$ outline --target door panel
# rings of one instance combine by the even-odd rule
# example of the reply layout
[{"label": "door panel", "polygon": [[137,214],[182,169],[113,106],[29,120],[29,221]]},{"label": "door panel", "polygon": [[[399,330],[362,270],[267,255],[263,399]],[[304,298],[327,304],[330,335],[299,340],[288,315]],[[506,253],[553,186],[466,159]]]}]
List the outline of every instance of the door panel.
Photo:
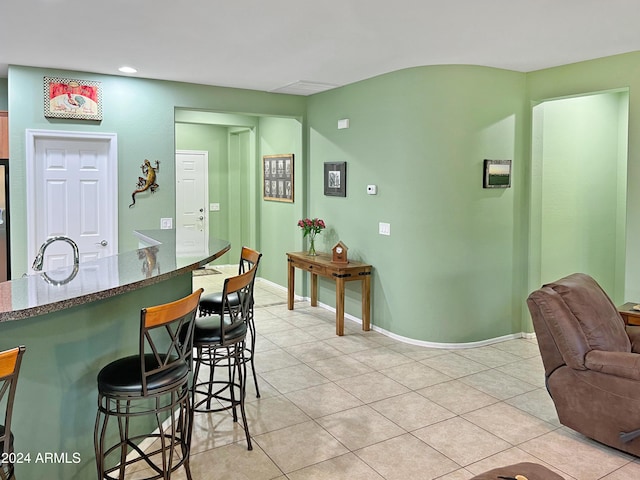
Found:
[{"label": "door panel", "polygon": [[[117,205],[115,176],[117,172],[117,164],[113,164],[114,156],[110,149],[115,148],[114,142],[98,138],[76,138],[73,133],[50,132],[39,137],[35,134],[33,142],[33,158],[29,157],[31,176],[29,186],[32,198],[29,208],[29,216],[33,215],[33,220],[29,222],[29,242],[28,262],[32,262],[38,247],[49,237],[62,235],[70,237],[78,244],[81,263],[117,253],[117,226],[116,217]],[[43,271],[74,264],[72,247],[65,242],[55,242],[46,249]]]},{"label": "door panel", "polygon": [[208,208],[208,151],[176,151],[176,223],[177,253],[182,256],[198,255],[206,252],[208,245],[208,233],[209,229]]}]

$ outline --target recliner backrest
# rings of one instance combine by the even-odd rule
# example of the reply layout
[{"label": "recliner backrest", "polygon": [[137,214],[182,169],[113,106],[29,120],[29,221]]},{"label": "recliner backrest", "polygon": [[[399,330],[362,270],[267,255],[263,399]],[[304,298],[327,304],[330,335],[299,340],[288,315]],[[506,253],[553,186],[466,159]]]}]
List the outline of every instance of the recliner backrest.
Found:
[{"label": "recliner backrest", "polygon": [[575,369],[586,370],[584,360],[586,354],[592,350],[631,352],[631,344],[625,330],[623,321],[611,300],[594,279],[587,275],[577,273],[544,286],[530,295],[527,301],[533,320],[547,374],[559,365],[559,354],[567,365]]}]

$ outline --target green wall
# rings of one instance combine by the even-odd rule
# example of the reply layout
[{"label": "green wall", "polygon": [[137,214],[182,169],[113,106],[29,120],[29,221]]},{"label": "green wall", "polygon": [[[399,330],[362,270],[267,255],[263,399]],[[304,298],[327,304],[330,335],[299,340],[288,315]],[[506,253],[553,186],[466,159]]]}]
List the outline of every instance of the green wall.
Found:
[{"label": "green wall", "polygon": [[[534,107],[542,110],[541,158],[533,158],[534,162],[542,161],[542,251],[541,280],[546,283],[575,272],[583,272],[592,275],[609,294],[621,302],[624,291],[616,291],[616,286],[623,284],[624,276],[623,251],[624,243],[624,224],[620,225],[617,219],[625,217],[626,207],[617,192],[626,192],[626,149],[620,149],[621,132],[627,132],[627,117],[619,111],[627,113],[628,92],[617,92],[549,101]],[[623,142],[626,147],[626,136]]]},{"label": "green wall", "polygon": [[[308,109],[310,164],[309,216],[323,218],[329,227],[320,237],[320,247],[326,251],[340,238],[349,248],[349,257],[373,264],[373,324],[407,338],[440,342],[471,342],[521,331],[522,259],[524,254],[522,215],[525,155],[522,147],[526,114],[525,74],[481,67],[441,66],[410,69],[389,74],[310,97]],[[513,159],[513,187],[508,189],[482,189],[483,159]],[[347,161],[347,198],[323,196],[323,162]],[[359,286],[348,286],[347,312],[359,317]],[[321,281],[320,301],[334,305],[332,284]],[[391,236],[378,235],[378,221],[391,223]],[[350,118],[350,129],[337,130],[337,120]],[[365,192],[367,184],[377,184],[379,193],[372,197]]]},{"label": "green wall", "polygon": [[[618,212],[616,231],[625,231],[625,238],[619,240],[618,250],[623,252],[617,262],[622,265],[616,273],[616,277],[624,275],[623,285],[616,284],[615,291],[623,291],[623,295],[616,295],[616,301],[638,301],[640,297],[640,251],[637,247],[637,239],[640,235],[640,188],[636,180],[640,177],[640,136],[635,134],[640,116],[640,97],[633,92],[640,91],[640,52],[633,52],[534,72],[527,74],[527,96],[532,105],[545,100],[617,90],[629,90],[628,115],[628,152],[626,172],[619,170],[620,180],[623,184],[618,192],[619,196],[626,196],[626,218],[620,218],[620,208]],[[540,267],[541,261],[541,175],[540,166],[534,163],[531,166],[530,222],[529,235],[530,250],[527,292],[537,287],[541,281]],[[625,106],[619,110],[621,117],[627,117],[627,111]],[[627,132],[619,132],[622,137],[626,137]],[[625,138],[621,138],[621,144],[625,143]],[[621,152],[621,159],[625,152]]]},{"label": "green wall", "polygon": [[[264,255],[261,261],[261,275],[280,285],[287,286],[287,269],[286,252],[303,250],[302,234],[297,226],[297,221],[305,216],[305,209],[308,195],[306,157],[303,152],[303,145],[302,124],[298,119],[288,118],[262,117],[259,124],[259,156],[281,154],[294,154],[294,203],[267,201],[262,200],[262,163],[258,163],[260,181],[257,188],[260,192],[260,214],[259,227],[262,234],[260,240],[260,247],[263,252],[273,252],[275,255]],[[297,294],[303,294],[304,290],[299,287],[305,284],[297,281]]]},{"label": "green wall", "polygon": [[[227,198],[242,218],[241,237],[255,226],[248,241],[264,253],[261,276],[284,286],[286,282],[285,252],[306,248],[295,221],[306,216],[323,218],[329,227],[319,237],[318,247],[327,252],[338,238],[348,244],[350,257],[371,263],[375,269],[373,279],[373,325],[418,342],[469,342],[533,331],[524,300],[541,283],[543,179],[541,166],[532,161],[538,147],[532,140],[532,107],[543,101],[598,92],[629,89],[628,128],[632,133],[640,115],[640,97],[632,92],[640,87],[640,52],[527,73],[472,66],[429,66],[398,71],[308,97],[291,96],[208,86],[12,66],[9,71],[9,104],[12,168],[12,218],[24,218],[24,129],[29,128],[102,131],[118,133],[119,175],[120,250],[136,248],[132,229],[158,227],[160,216],[174,216],[174,151],[189,135],[207,151],[224,150],[223,144],[211,145],[223,134],[212,127],[180,125],[206,123],[228,126],[227,148],[231,156],[231,127],[244,127],[242,117],[253,119],[247,162],[236,173],[246,191],[246,202],[239,206],[228,182]],[[616,170],[618,186],[627,182],[627,189],[618,188],[614,230],[627,233],[616,238],[614,289],[625,300],[640,300],[640,251],[634,247],[640,231],[640,186],[633,180],[640,177],[640,136],[629,136],[627,165]],[[103,81],[105,120],[101,123],[44,119],[40,94],[44,74]],[[276,153],[295,153],[295,203],[262,201],[260,157]],[[153,198],[141,197],[134,210],[126,207],[143,159],[161,160],[160,188]],[[512,189],[482,189],[483,159],[513,159]],[[323,163],[347,161],[347,198],[323,195]],[[22,273],[31,253],[25,251],[26,228],[17,221],[12,230],[15,272]],[[348,314],[360,317],[360,286],[348,285],[346,307]],[[333,284],[320,281],[320,302],[334,306]],[[626,130],[619,128],[618,159],[625,158]],[[378,235],[378,222],[391,223],[391,236]],[[337,130],[338,119],[350,118],[350,129]],[[212,201],[225,190],[223,185],[212,185]],[[378,184],[378,195],[366,195],[367,184]],[[617,110],[619,126],[627,117],[625,105]],[[209,110],[228,117],[224,122],[209,118]],[[308,295],[308,284],[297,282],[298,293]]]},{"label": "green wall", "polygon": [[[55,130],[112,132],[118,134],[118,170],[119,250],[124,251],[137,248],[137,241],[131,232],[136,229],[159,229],[160,217],[175,216],[175,162],[174,121],[176,108],[208,110],[303,117],[307,100],[303,97],[172,82],[15,66],[9,66],[9,83],[12,87],[9,94],[10,130],[12,234],[12,270],[14,275],[21,275],[36,252],[26,252],[26,224],[16,220],[25,217],[25,129],[51,129]],[[47,119],[43,116],[42,84],[44,75],[100,81],[103,88],[103,110],[104,120],[100,122]],[[158,176],[159,188],[153,197],[140,195],[134,208],[128,209],[128,202],[139,175],[140,167],[144,159],[158,160],[162,163]]]}]

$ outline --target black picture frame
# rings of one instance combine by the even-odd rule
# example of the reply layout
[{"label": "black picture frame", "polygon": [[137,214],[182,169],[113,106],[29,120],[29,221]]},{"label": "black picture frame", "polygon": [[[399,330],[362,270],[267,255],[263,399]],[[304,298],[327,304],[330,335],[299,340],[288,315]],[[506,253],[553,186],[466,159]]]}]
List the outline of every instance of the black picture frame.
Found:
[{"label": "black picture frame", "polygon": [[511,174],[512,160],[494,160],[484,159],[483,188],[511,188]]},{"label": "black picture frame", "polygon": [[294,154],[279,154],[277,155],[267,155],[263,156],[262,169],[263,167],[263,200],[286,202],[294,203]]},{"label": "black picture frame", "polygon": [[324,162],[324,195],[329,196],[346,197],[346,185],[347,181],[346,172],[346,162]]}]

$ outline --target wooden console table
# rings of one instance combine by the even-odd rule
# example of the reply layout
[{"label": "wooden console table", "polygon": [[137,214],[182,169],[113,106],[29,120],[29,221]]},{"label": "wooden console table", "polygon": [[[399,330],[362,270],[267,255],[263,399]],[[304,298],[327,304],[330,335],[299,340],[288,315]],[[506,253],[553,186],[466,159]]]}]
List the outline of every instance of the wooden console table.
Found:
[{"label": "wooden console table", "polygon": [[310,256],[305,252],[287,252],[288,262],[288,310],[294,310],[295,268],[311,272],[311,306],[317,306],[318,292],[318,275],[336,280],[336,334],[340,336],[344,335],[344,311],[345,283],[351,281],[362,281],[362,328],[365,332],[370,330],[370,283],[372,266],[361,262],[351,261],[347,264],[336,264],[332,262],[330,255],[321,253],[315,256]]},{"label": "wooden console table", "polygon": [[637,302],[628,302],[623,305],[618,307],[618,311],[627,325],[640,325],[640,311],[633,309],[633,306],[637,305]]}]

